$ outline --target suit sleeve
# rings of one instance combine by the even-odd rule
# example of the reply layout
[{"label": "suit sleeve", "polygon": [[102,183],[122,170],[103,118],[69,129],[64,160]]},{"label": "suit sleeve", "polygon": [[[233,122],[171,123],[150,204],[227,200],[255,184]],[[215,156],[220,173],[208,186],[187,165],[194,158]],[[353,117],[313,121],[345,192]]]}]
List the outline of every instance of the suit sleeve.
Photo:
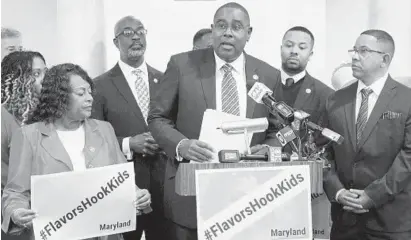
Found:
[{"label": "suit sleeve", "polygon": [[13,135],[11,144],[10,155],[8,181],[5,187],[2,198],[2,213],[3,217],[2,228],[4,232],[12,234],[21,234],[25,229],[12,223],[11,216],[15,210],[21,208],[30,209],[31,181],[30,181],[32,173],[32,163],[34,156],[32,147],[25,133],[24,128],[18,128]]},{"label": "suit sleeve", "polygon": [[[326,194],[329,200],[329,201],[334,202],[336,201],[336,195],[338,191],[345,188],[343,184],[341,182],[338,176],[337,172],[337,168],[336,161],[333,159],[334,153],[332,146],[327,150],[328,160],[330,161],[331,167],[330,169],[324,171],[323,176],[323,187]],[[328,127],[329,125],[329,107],[328,109],[329,101],[329,97],[326,103],[325,110],[323,115],[323,119],[324,127]]]},{"label": "suit sleeve", "polygon": [[109,146],[111,146],[113,151],[115,152],[116,160],[116,164],[127,163],[127,161],[125,157],[118,144],[116,144],[116,138],[114,130],[112,126],[109,122],[106,122],[106,124],[108,132],[108,138]]},{"label": "suit sleeve", "polygon": [[401,149],[397,155],[388,171],[381,179],[377,179],[364,189],[367,195],[372,199],[374,203],[376,208],[386,203],[394,196],[410,186],[411,184],[411,107],[405,122],[404,137],[404,141],[403,145]]},{"label": "suit sleeve", "polygon": [[[93,100],[91,118],[103,121],[108,121],[107,116],[107,108],[106,110],[107,104],[106,102],[107,100],[102,91],[102,87],[100,83],[97,81],[95,81],[95,92],[93,96]],[[116,138],[121,148],[124,137],[121,137],[117,136]]]},{"label": "suit sleeve", "polygon": [[158,144],[163,148],[167,155],[171,157],[176,155],[176,149],[177,145],[181,140],[187,138],[176,129],[175,125],[178,109],[178,100],[179,82],[180,74],[179,69],[172,56],[167,67],[167,69],[159,85],[155,95],[151,100],[150,105],[150,111],[147,119],[150,131]]}]

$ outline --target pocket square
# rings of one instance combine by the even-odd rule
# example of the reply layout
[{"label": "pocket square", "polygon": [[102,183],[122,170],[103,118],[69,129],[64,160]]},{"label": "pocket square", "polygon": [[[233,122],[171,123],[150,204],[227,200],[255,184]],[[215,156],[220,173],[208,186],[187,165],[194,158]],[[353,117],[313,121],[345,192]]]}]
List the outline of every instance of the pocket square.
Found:
[{"label": "pocket square", "polygon": [[382,115],[382,119],[392,120],[393,119],[397,119],[401,117],[402,115],[402,113],[395,112],[389,111],[385,112]]}]

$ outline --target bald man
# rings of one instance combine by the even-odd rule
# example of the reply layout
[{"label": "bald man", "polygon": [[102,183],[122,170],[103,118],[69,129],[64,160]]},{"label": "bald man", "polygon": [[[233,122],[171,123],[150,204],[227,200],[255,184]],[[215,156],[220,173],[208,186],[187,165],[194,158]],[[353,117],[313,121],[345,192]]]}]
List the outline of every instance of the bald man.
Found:
[{"label": "bald man", "polygon": [[358,239],[377,240],[381,239],[402,240],[411,240],[411,89],[393,80],[389,74],[389,67],[394,55],[395,47],[394,40],[387,32],[380,30],[367,30],[360,34],[353,48],[349,51],[352,55],[352,69],[353,75],[358,81],[334,93],[328,100],[326,106],[326,116],[328,128],[343,135],[345,141],[340,145],[334,144],[331,149],[334,156],[334,168],[324,175],[324,189],[332,204],[331,210],[333,223],[331,234],[331,240],[347,240]]},{"label": "bald man", "polygon": [[113,43],[119,51],[120,59],[113,68],[95,79],[96,94],[94,98],[92,116],[94,118],[110,122],[115,130],[120,146],[127,159],[134,162],[136,183],[141,188],[147,189],[151,192],[153,212],[146,215],[142,215],[137,218],[137,231],[124,233],[125,240],[137,240],[141,238],[144,229],[147,240],[167,239],[164,235],[163,198],[163,191],[164,173],[166,158],[148,130],[147,119],[150,98],[156,93],[158,84],[163,74],[146,63],[144,57],[146,46],[146,36],[147,32],[141,21],[131,16],[126,16],[118,21],[115,26]]}]

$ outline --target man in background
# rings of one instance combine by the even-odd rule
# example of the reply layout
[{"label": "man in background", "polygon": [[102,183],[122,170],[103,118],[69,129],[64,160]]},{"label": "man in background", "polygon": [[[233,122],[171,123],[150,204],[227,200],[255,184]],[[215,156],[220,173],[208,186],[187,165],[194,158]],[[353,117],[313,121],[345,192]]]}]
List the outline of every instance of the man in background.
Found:
[{"label": "man in background", "polygon": [[10,28],[3,28],[2,26],[1,31],[1,61],[7,55],[12,52],[17,51],[21,51],[22,49],[22,37],[20,32],[14,29]]},{"label": "man in background", "polygon": [[[273,90],[280,82],[280,72],[266,63],[249,55],[244,52],[244,47],[251,37],[252,29],[248,12],[243,6],[231,2],[220,7],[215,13],[212,26],[213,47],[195,51],[190,51],[172,56],[170,60],[157,94],[152,100],[151,104],[152,108],[149,115],[149,127],[154,137],[159,144],[170,157],[167,163],[164,195],[165,211],[166,216],[169,220],[169,231],[168,240],[197,240],[197,225],[195,197],[184,197],[175,193],[175,176],[180,163],[188,163],[205,162],[211,160],[214,150],[209,144],[198,140],[205,109],[212,109],[234,115],[250,118],[272,118],[264,104],[258,104],[246,94],[257,80]],[[275,133],[271,124],[266,132],[254,134],[251,141],[252,153],[263,144],[273,145]]]},{"label": "man in background", "polygon": [[125,240],[137,240],[141,238],[143,229],[147,240],[153,240],[168,239],[164,236],[163,197],[163,191],[164,173],[166,158],[148,130],[147,119],[150,98],[156,93],[163,74],[146,63],[144,56],[146,48],[146,36],[147,32],[141,21],[131,16],[126,16],[117,22],[114,29],[114,37],[113,41],[120,54],[120,60],[113,68],[95,79],[96,92],[93,103],[92,118],[98,119],[110,122],[114,129],[121,148],[128,160],[134,162],[136,183],[141,188],[147,189],[151,192],[153,212],[137,217],[137,230],[123,234]]},{"label": "man in background", "polygon": [[194,35],[193,42],[193,50],[208,48],[211,48],[212,46],[212,30],[208,28],[204,28],[206,29],[201,29]]},{"label": "man in background", "polygon": [[324,175],[324,189],[329,199],[332,203],[331,210],[332,221],[331,240],[346,240],[359,239],[375,240],[380,239],[403,240],[411,239],[411,90],[393,79],[389,74],[389,69],[395,50],[394,40],[387,32],[380,30],[368,30],[361,33],[357,39],[353,48],[349,51],[352,55],[352,69],[353,75],[358,81],[336,92],[330,96],[326,106],[327,127],[343,136],[345,141],[340,145],[334,144],[331,149],[335,159],[334,167]]}]

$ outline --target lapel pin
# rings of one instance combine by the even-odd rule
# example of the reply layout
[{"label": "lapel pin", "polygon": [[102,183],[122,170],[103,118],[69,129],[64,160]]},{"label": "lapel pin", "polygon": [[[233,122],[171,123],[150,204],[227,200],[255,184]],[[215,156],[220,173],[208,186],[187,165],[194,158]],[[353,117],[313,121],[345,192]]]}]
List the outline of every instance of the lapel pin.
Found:
[{"label": "lapel pin", "polygon": [[306,92],[308,94],[312,93],[311,92],[311,89],[308,89],[307,87]]},{"label": "lapel pin", "polygon": [[156,78],[152,81],[154,81],[154,83],[158,83],[158,80]]},{"label": "lapel pin", "polygon": [[95,148],[93,147],[89,147],[89,150],[92,152],[96,151],[95,150]]},{"label": "lapel pin", "polygon": [[258,75],[254,74],[253,77],[254,80],[258,80],[259,79]]}]

